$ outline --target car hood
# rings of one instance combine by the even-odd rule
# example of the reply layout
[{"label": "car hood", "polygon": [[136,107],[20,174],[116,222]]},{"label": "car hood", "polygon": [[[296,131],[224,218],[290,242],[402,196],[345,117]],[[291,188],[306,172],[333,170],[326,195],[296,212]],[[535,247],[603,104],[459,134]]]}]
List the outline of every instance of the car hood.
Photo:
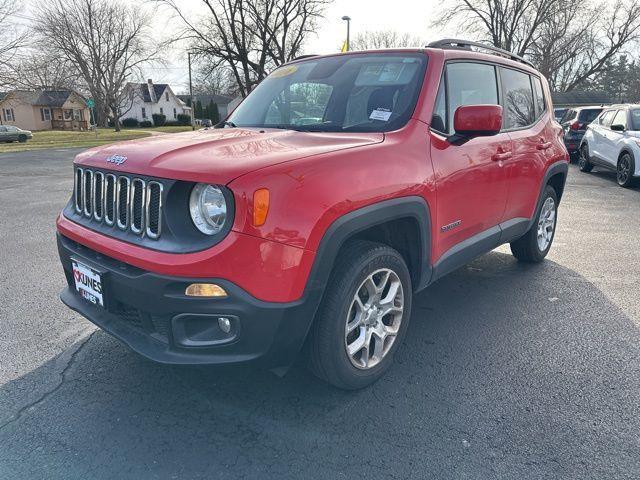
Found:
[{"label": "car hood", "polygon": [[242,175],[260,168],[305,157],[382,142],[385,138],[383,133],[320,133],[300,132],[289,130],[269,129],[226,128],[222,129],[207,129],[176,134],[164,134],[90,149],[78,155],[74,161],[78,165],[155,177],[210,183],[225,184]]}]

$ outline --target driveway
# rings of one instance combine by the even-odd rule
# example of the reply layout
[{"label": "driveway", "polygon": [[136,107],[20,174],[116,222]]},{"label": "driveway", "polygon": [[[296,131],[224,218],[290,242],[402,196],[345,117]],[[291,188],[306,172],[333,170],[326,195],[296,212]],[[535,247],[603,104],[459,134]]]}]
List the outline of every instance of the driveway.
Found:
[{"label": "driveway", "polygon": [[519,265],[504,246],[450,275],[417,296],[407,338],[389,375],[370,388],[356,393],[339,392],[315,379],[298,363],[285,378],[246,368],[181,368],[152,364],[61,305],[57,297],[65,282],[56,254],[53,219],[70,196],[72,185],[71,150],[0,155],[0,265],[0,478],[85,479],[389,478],[524,479],[562,478],[623,479],[640,478],[640,190],[619,189],[610,173],[581,174],[573,165],[560,212],[558,233],[548,260],[540,265]]}]

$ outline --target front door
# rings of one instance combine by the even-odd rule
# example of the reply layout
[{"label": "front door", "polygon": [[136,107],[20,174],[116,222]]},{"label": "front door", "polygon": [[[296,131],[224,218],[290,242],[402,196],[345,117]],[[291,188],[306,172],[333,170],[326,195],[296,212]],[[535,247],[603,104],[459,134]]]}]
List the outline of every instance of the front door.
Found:
[{"label": "front door", "polygon": [[511,141],[507,132],[489,137],[477,137],[458,143],[453,135],[453,118],[458,107],[465,105],[499,104],[496,68],[492,65],[467,61],[456,61],[447,64],[444,79],[441,83],[431,128],[431,153],[436,179],[436,203],[433,230],[433,257],[436,264],[436,275],[440,276],[498,245],[500,234],[499,224],[505,208],[507,189],[504,163],[512,154]]}]

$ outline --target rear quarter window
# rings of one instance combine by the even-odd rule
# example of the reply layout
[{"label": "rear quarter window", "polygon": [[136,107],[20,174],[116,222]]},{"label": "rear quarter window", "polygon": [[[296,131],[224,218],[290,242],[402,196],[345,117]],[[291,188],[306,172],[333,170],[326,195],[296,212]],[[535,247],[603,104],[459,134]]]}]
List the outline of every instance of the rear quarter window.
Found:
[{"label": "rear quarter window", "polygon": [[578,120],[585,123],[590,123],[594,121],[602,111],[602,109],[583,109],[585,110],[581,110],[579,115]]}]

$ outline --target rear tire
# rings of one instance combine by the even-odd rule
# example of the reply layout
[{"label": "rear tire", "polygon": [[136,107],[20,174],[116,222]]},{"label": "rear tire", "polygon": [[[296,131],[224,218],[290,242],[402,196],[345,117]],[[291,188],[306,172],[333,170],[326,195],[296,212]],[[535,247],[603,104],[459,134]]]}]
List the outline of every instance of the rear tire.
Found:
[{"label": "rear tire", "polygon": [[631,187],[634,183],[634,179],[633,175],[635,171],[635,163],[633,158],[630,154],[625,152],[620,157],[618,161],[616,176],[619,185],[625,188]]},{"label": "rear tire", "polygon": [[558,203],[556,191],[549,184],[545,188],[541,202],[536,212],[535,220],[527,233],[517,240],[510,244],[512,254],[520,261],[530,263],[538,263],[543,261],[550,249],[554,239],[557,219],[557,207]]},{"label": "rear tire", "polygon": [[591,172],[593,168],[593,163],[591,165],[589,153],[588,146],[589,145],[585,144],[580,147],[580,154],[578,164],[580,171],[587,173]]},{"label": "rear tire", "polygon": [[314,374],[338,388],[352,390],[364,388],[381,378],[392,364],[395,352],[401,344],[410,320],[412,295],[412,287],[410,275],[404,259],[397,251],[385,245],[367,241],[353,241],[343,248],[337,260],[310,335],[309,343],[310,365]]}]

